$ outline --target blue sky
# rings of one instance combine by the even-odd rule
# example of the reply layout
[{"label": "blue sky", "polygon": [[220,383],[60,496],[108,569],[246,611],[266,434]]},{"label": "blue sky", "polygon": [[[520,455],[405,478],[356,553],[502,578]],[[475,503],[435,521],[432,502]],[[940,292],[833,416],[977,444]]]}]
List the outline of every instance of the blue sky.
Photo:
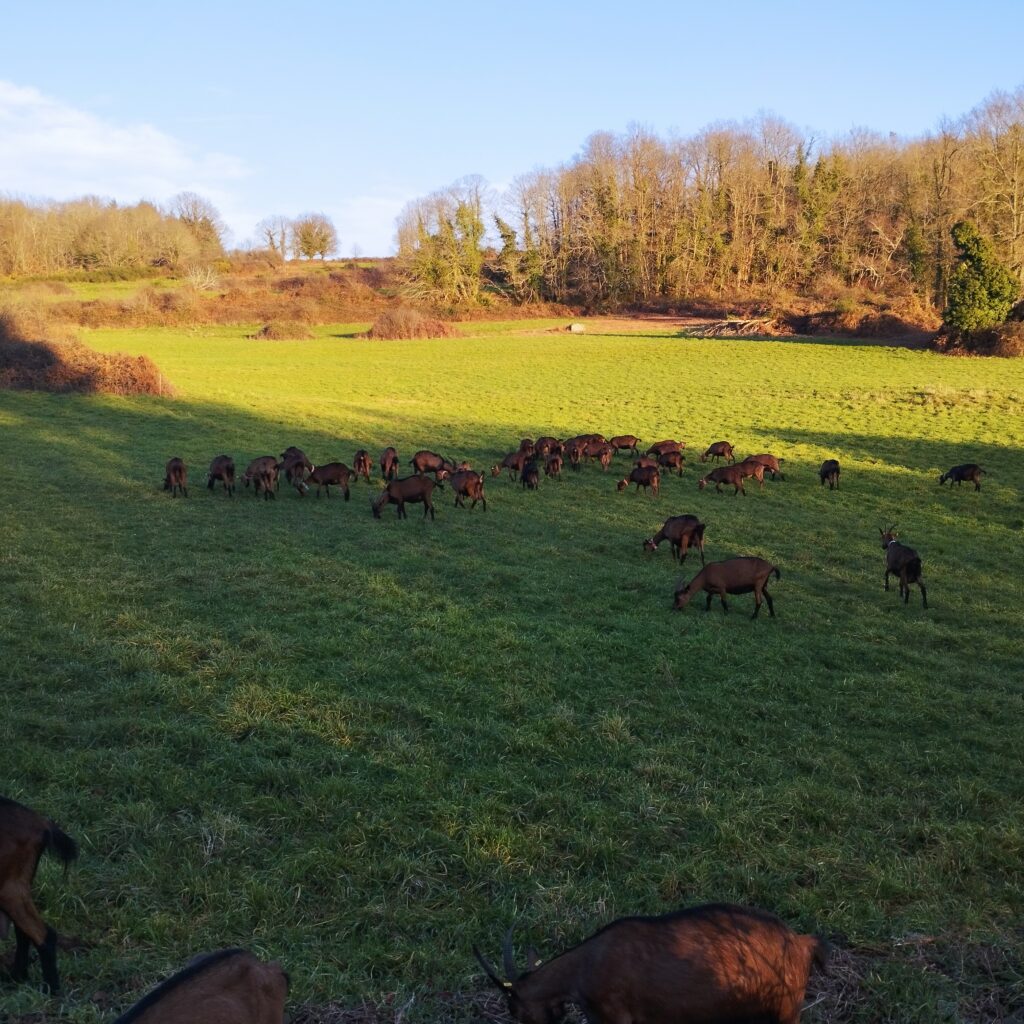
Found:
[{"label": "blue sky", "polygon": [[394,218],[405,202],[469,174],[480,174],[499,190],[524,171],[568,161],[591,132],[642,124],[661,134],[690,134],[708,123],[772,112],[821,138],[859,127],[914,136],[934,128],[941,117],[963,115],[995,89],[1013,90],[1024,82],[1020,2],[765,3],[539,3],[282,2],[141,4],[61,2],[5,5],[0,70],[0,192],[63,199],[89,192],[131,202],[143,197],[161,202],[186,188],[207,195],[220,208],[239,244],[265,215],[322,210],[338,225],[342,254],[384,255],[393,247]]}]

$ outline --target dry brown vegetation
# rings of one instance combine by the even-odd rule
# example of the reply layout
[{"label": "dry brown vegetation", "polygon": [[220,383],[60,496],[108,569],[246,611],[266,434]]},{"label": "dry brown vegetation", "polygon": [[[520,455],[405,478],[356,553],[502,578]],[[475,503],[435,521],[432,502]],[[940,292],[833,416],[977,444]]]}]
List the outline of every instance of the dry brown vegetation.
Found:
[{"label": "dry brown vegetation", "polygon": [[408,307],[399,307],[385,312],[376,318],[366,337],[380,339],[444,338],[457,336],[458,332],[450,323],[429,316],[414,308]]},{"label": "dry brown vegetation", "polygon": [[94,351],[66,332],[55,331],[51,326],[10,311],[0,311],[0,387],[58,392],[101,392],[117,394],[173,394],[173,388],[148,357]]},{"label": "dry brown vegetation", "polygon": [[249,338],[256,340],[307,340],[314,337],[314,333],[303,324],[292,320],[278,320],[265,324]]}]

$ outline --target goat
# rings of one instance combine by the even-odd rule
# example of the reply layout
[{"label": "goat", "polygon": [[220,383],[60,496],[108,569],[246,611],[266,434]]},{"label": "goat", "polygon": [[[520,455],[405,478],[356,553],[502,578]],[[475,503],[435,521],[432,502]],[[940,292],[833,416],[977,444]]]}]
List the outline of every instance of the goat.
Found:
[{"label": "goat", "polygon": [[532,457],[536,451],[534,441],[530,438],[522,438],[519,444],[518,450],[527,454]]},{"label": "goat", "polygon": [[734,497],[741,492],[745,497],[745,488],[743,482],[745,478],[752,476],[758,481],[762,488],[765,468],[763,464],[744,461],[735,465],[716,468],[698,481],[698,489],[702,490],[710,483],[714,483],[716,491],[720,493],[722,483],[734,485]]},{"label": "goat", "polygon": [[493,466],[491,471],[492,477],[496,477],[500,475],[503,469],[507,469],[510,480],[515,481],[530,458],[524,451],[518,450],[505,456],[500,463]]},{"label": "goat", "polygon": [[637,458],[634,462],[634,466],[637,468],[647,467],[654,468],[659,467],[658,458],[644,455]]},{"label": "goat", "polygon": [[656,468],[643,467],[633,469],[627,478],[620,480],[616,486],[619,492],[627,489],[630,483],[636,484],[635,494],[642,486],[646,492],[649,487],[656,499],[660,492],[660,471]]},{"label": "goat", "polygon": [[60,984],[57,966],[57,933],[41,917],[32,899],[31,887],[40,859],[45,852],[54,852],[66,867],[78,856],[77,844],[51,820],[8,798],[0,797],[0,927],[0,935],[5,935],[7,919],[14,924],[16,939],[16,950],[11,973],[14,980],[22,981],[27,977],[29,958],[29,944],[34,945],[38,953],[45,985],[52,994],[59,992]]},{"label": "goat", "polygon": [[306,476],[315,470],[315,467],[302,452],[286,455],[276,467],[277,473],[275,480],[275,491],[279,485],[280,476],[282,472],[286,479],[302,497],[309,489],[306,483]]},{"label": "goat", "polygon": [[922,562],[916,551],[898,542],[895,523],[886,530],[880,529],[882,547],[886,554],[886,567],[884,581],[884,590],[889,591],[889,575],[897,575],[899,582],[899,593],[906,605],[909,601],[909,586],[915,583],[919,586],[922,598],[922,607],[927,609],[926,589],[921,576]]},{"label": "goat", "polygon": [[483,511],[487,511],[487,501],[484,494],[485,474],[466,469],[457,471],[450,476],[449,481],[455,493],[455,507],[465,507],[463,499],[469,497],[472,501],[471,510],[475,507],[478,501],[482,503]]},{"label": "goat", "polygon": [[207,485],[209,490],[213,491],[216,480],[221,480],[224,489],[229,496],[233,496],[235,488],[235,465],[231,456],[225,455],[218,455],[212,460],[209,468]]},{"label": "goat", "polygon": [[773,573],[778,580],[781,575],[779,569],[765,560],[754,557],[740,557],[706,564],[698,574],[686,585],[677,587],[675,594],[674,609],[682,611],[697,592],[702,591],[707,593],[706,610],[710,610],[713,597],[717,594],[720,598],[723,612],[729,612],[725,598],[726,594],[742,594],[754,592],[755,608],[752,619],[758,616],[763,597],[767,603],[770,615],[774,618],[773,601],[767,589],[767,581]]},{"label": "goat", "polygon": [[521,486],[525,489],[537,490],[539,486],[539,470],[536,461],[531,459],[523,468],[521,474]]},{"label": "goat", "polygon": [[659,466],[670,470],[675,469],[681,478],[685,462],[685,458],[680,451],[667,451],[658,455],[657,459]]},{"label": "goat", "polygon": [[952,486],[954,482],[960,487],[964,481],[973,482],[976,491],[981,491],[981,475],[988,475],[978,464],[964,464],[953,467],[938,478],[940,486],[948,479]]},{"label": "goat", "polygon": [[350,501],[350,490],[349,483],[356,475],[354,471],[349,469],[344,463],[334,462],[317,466],[309,475],[306,482],[311,485],[315,484],[317,488],[316,497],[320,497],[321,487],[325,490],[327,497],[330,497],[329,486],[334,485],[339,486],[343,489],[344,501]]},{"label": "goat", "polygon": [[603,441],[591,441],[585,443],[583,447],[583,455],[589,460],[597,459],[605,472],[607,472],[616,450],[607,442]]},{"label": "goat", "polygon": [[381,519],[381,509],[388,503],[396,504],[398,518],[408,518],[404,507],[406,503],[424,503],[424,519],[429,514],[432,521],[435,517],[434,508],[432,501],[432,493],[435,487],[443,491],[443,485],[432,480],[424,475],[420,474],[400,479],[389,481],[379,495],[370,502],[374,518]]},{"label": "goat", "polygon": [[819,473],[821,484],[823,486],[828,483],[830,490],[839,488],[840,466],[838,461],[834,459],[828,459],[823,462],[820,468]]},{"label": "goat", "polygon": [[812,966],[825,967],[828,947],[818,936],[797,934],[773,915],[760,910],[725,904],[707,904],[656,917],[618,918],[576,946],[543,963],[530,946],[528,970],[519,971],[514,963],[510,930],[503,945],[504,980],[474,946],[474,954],[492,984],[504,994],[510,1016],[523,1024],[558,1024],[571,1003],[593,1024],[755,1024],[797,1024]]},{"label": "goat", "polygon": [[248,951],[232,948],[197,956],[183,969],[164,981],[118,1018],[113,1024],[283,1024],[290,979],[277,961],[265,963]]},{"label": "goat", "polygon": [[762,464],[765,468],[765,472],[771,472],[772,481],[778,478],[785,479],[780,469],[780,463],[785,459],[778,458],[771,454],[767,453],[747,456],[744,461],[749,462],[756,462]]},{"label": "goat", "polygon": [[353,473],[356,478],[363,476],[368,484],[370,481],[370,475],[372,471],[372,463],[367,451],[363,449],[359,449],[354,456]]},{"label": "goat", "polygon": [[579,434],[565,442],[566,447],[571,443],[575,442],[585,444],[591,442],[595,442],[604,443],[606,440],[603,434],[597,433]]},{"label": "goat", "polygon": [[667,451],[681,451],[685,446],[684,442],[669,439],[657,442],[651,445],[645,454],[652,455],[656,457]]},{"label": "goat", "polygon": [[165,476],[163,484],[163,490],[170,491],[173,498],[178,491],[187,498],[187,466],[180,457],[172,457],[167,463],[165,469]]},{"label": "goat", "polygon": [[705,524],[693,515],[672,516],[665,521],[660,530],[652,537],[642,542],[645,551],[655,551],[664,540],[670,541],[673,558],[682,563],[690,546],[694,546],[699,550],[703,567],[705,565],[704,544]]},{"label": "goat", "polygon": [[546,458],[544,471],[546,476],[561,480],[561,473],[563,466],[563,459],[560,454],[555,453],[550,455]]},{"label": "goat", "polygon": [[537,439],[535,443],[535,454],[542,457],[553,454],[563,455],[564,448],[563,444],[556,438],[549,436],[544,436]]},{"label": "goat", "polygon": [[393,447],[388,446],[381,454],[379,461],[383,479],[387,482],[393,479],[397,478],[399,470],[399,459],[397,450]]},{"label": "goat", "polygon": [[707,449],[700,457],[700,462],[705,463],[710,459],[715,463],[719,458],[723,458],[729,463],[735,463],[735,458],[733,446],[728,441],[721,441],[711,444]]},{"label": "goat", "polygon": [[456,469],[452,461],[428,450],[419,450],[410,461],[416,474],[431,472],[435,474],[435,479],[439,481]]},{"label": "goat", "polygon": [[262,456],[251,461],[242,477],[243,486],[248,487],[252,482],[257,498],[262,488],[265,499],[276,498],[275,490],[278,478],[278,461],[272,456]]},{"label": "goat", "polygon": [[573,471],[579,471],[584,453],[585,447],[588,442],[574,440],[566,441],[565,448],[565,453],[569,460],[570,466]]},{"label": "goat", "polygon": [[637,448],[641,440],[633,435],[620,435],[612,438],[607,442],[617,451],[621,450],[632,451],[635,457],[639,455]]}]

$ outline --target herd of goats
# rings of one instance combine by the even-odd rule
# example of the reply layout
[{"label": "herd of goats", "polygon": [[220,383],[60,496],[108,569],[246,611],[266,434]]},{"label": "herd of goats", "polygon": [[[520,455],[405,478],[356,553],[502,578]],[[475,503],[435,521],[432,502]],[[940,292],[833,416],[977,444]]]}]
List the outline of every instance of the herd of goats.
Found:
[{"label": "herd of goats", "polygon": [[[525,968],[514,963],[511,929],[504,939],[500,972],[474,946],[474,952],[489,981],[505,996],[509,1016],[523,1024],[556,1024],[573,1005],[593,1024],[688,1024],[757,1021],[767,1024],[798,1024],[812,967],[825,968],[828,944],[818,936],[798,934],[769,912],[728,904],[708,904],[654,917],[621,917],[565,952],[544,962],[530,946]],[[113,1024],[283,1024],[289,977],[277,962],[265,962],[244,949],[233,948],[200,955],[122,1014]],[[22,804],[0,796],[0,938],[13,923],[16,945],[10,973],[14,981],[27,978],[31,946],[37,950],[45,988],[58,993],[57,934],[41,917],[32,899],[31,887],[41,856],[52,851],[66,866],[78,856],[78,845],[56,823]],[[527,489],[537,489],[541,473],[558,478],[565,464],[576,470],[587,460],[598,461],[607,472],[617,451],[629,451],[634,458],[632,471],[616,484],[620,492],[632,484],[658,495],[662,471],[683,473],[683,441],[658,441],[641,456],[637,437],[586,434],[562,442],[554,438],[525,439],[490,470],[493,477],[505,472]],[[667,539],[680,565],[691,546],[701,553],[702,571],[675,594],[675,607],[682,610],[699,591],[707,594],[707,609],[716,594],[727,612],[726,595],[754,593],[756,618],[763,599],[774,616],[766,581],[780,570],[763,559],[748,557],[705,563],[703,523],[693,515],[672,516],[642,547],[651,552]],[[371,502],[375,518],[391,502],[403,518],[406,504],[420,503],[433,519],[432,490],[451,485],[457,505],[485,503],[485,473],[422,449],[411,460],[414,474],[400,479],[398,452],[391,446],[379,456],[384,488]],[[339,486],[348,501],[351,482],[361,475],[369,483],[373,465],[365,449],[356,453],[352,469],[340,462],[314,466],[300,449],[288,448],[280,457],[264,456],[250,462],[241,480],[267,499],[274,497],[282,477],[302,495]],[[764,487],[764,475],[781,476],[780,459],[767,453],[737,461],[729,442],[712,443],[699,460],[726,463],[700,478],[699,487],[731,485],[739,495],[750,477]],[[895,574],[905,604],[912,584],[919,585],[924,607],[928,607],[918,553],[898,542],[892,526],[879,532],[886,555],[885,590]],[[206,482],[211,491],[219,480],[229,496],[235,491],[234,459],[222,454],[213,459]],[[164,489],[187,496],[187,467],[179,457],[167,462]],[[941,475],[939,482],[970,482],[980,491],[984,469],[965,463]],[[821,485],[839,487],[840,463],[830,458],[820,466]]]}]

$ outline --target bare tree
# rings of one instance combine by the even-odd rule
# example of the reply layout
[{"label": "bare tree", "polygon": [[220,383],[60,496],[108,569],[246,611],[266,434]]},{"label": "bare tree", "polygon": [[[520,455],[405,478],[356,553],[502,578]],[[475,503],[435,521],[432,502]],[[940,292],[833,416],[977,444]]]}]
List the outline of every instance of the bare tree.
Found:
[{"label": "bare tree", "polygon": [[278,253],[282,259],[286,259],[290,242],[292,223],[286,216],[275,214],[265,218],[256,225],[257,234],[266,244],[267,248]]},{"label": "bare tree", "polygon": [[219,255],[223,253],[223,244],[227,229],[219,213],[211,202],[193,192],[181,192],[171,200],[170,207],[172,214],[189,229],[199,244],[202,254],[207,257]]}]

